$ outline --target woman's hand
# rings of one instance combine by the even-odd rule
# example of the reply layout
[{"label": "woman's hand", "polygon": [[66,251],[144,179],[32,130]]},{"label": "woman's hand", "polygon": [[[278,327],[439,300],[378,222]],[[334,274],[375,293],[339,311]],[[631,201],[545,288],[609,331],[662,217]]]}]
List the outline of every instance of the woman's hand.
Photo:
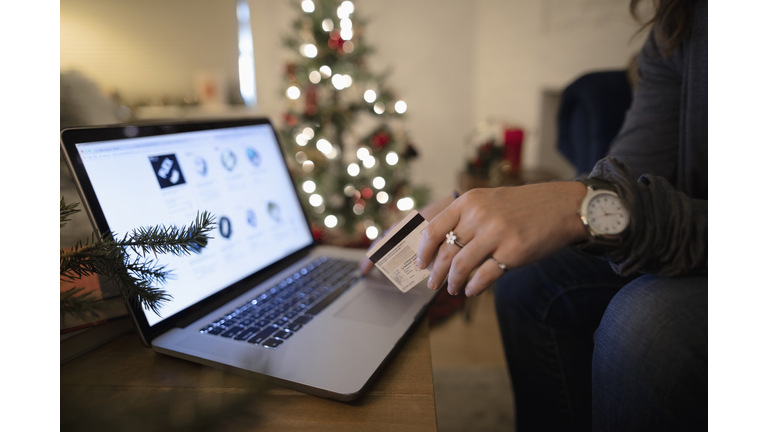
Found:
[{"label": "woman's hand", "polygon": [[[448,293],[456,295],[474,269],[478,270],[464,289],[467,296],[475,296],[482,292],[504,273],[497,263],[504,263],[509,269],[531,263],[550,255],[573,243],[588,238],[577,212],[586,193],[586,188],[581,182],[556,182],[517,187],[507,187],[487,189],[473,189],[452,202],[447,208],[431,220],[424,233],[418,255],[417,267],[424,269],[435,259],[428,285],[432,290],[439,287],[448,276]],[[463,247],[453,244],[442,243],[452,230]]]},{"label": "woman's hand", "polygon": [[[453,195],[431,203],[420,210],[419,213],[428,221],[432,220],[435,216],[444,210],[454,200]],[[375,264],[366,257],[361,260],[359,267],[363,275],[368,274]],[[371,248],[392,229],[391,228],[397,225],[397,222],[390,227],[372,244]]]}]

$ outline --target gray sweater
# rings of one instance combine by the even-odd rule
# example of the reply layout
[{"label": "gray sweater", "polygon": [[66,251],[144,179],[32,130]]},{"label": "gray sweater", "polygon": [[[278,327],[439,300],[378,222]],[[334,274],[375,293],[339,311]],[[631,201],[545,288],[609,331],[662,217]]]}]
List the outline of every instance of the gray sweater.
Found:
[{"label": "gray sweater", "polygon": [[707,228],[708,111],[707,98],[708,75],[707,0],[699,0],[694,7],[690,36],[668,57],[663,57],[651,34],[638,58],[639,80],[632,103],[623,126],[612,144],[607,157],[597,163],[590,176],[615,183],[631,213],[630,228],[622,249],[601,258],[608,259],[617,273],[625,275],[639,272],[671,277],[707,273]]}]

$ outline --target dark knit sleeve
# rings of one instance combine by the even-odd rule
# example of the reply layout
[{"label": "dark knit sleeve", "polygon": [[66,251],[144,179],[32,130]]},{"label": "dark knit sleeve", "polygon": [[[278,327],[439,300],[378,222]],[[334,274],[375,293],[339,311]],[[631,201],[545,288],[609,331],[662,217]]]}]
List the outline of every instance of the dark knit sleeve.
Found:
[{"label": "dark knit sleeve", "polygon": [[612,143],[608,155],[628,164],[634,175],[649,174],[660,175],[675,184],[678,174],[677,173],[680,136],[681,91],[683,63],[681,50],[676,50],[669,59],[661,55],[652,32],[638,56],[638,67],[639,81],[633,95],[632,104],[626,115],[624,124]]},{"label": "dark knit sleeve", "polygon": [[631,215],[629,230],[620,249],[600,257],[610,262],[615,272],[622,275],[628,275],[639,272],[669,277],[707,273],[708,212],[706,200],[693,199],[678,191],[664,177],[646,174],[635,180],[627,165],[611,157],[607,157],[596,164],[589,177],[607,181],[615,185]]}]

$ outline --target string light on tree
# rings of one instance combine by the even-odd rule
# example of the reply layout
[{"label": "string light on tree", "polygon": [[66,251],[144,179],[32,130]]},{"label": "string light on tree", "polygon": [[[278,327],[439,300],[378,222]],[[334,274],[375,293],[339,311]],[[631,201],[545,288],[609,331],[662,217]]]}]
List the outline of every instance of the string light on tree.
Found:
[{"label": "string light on tree", "polygon": [[309,74],[309,80],[314,84],[316,84],[320,82],[322,77],[320,72],[318,71],[311,71]]},{"label": "string light on tree", "polygon": [[301,93],[301,91],[298,86],[293,85],[295,86],[290,86],[286,91],[286,93],[287,97],[293,100],[294,100],[298,99]]},{"label": "string light on tree", "polygon": [[347,171],[349,175],[353,177],[357,176],[360,172],[360,168],[358,164],[354,163],[353,163],[348,166]]},{"label": "string light on tree", "polygon": [[341,3],[341,4],[337,9],[337,14],[340,19],[348,18],[350,14],[354,12],[354,6],[351,1],[345,1]]},{"label": "string light on tree", "polygon": [[375,226],[371,226],[366,229],[366,235],[369,239],[373,240],[377,238],[379,234],[379,230]]},{"label": "string light on tree", "polygon": [[399,210],[404,211],[411,210],[414,206],[414,202],[412,198],[408,197],[400,199],[397,202],[397,206]]},{"label": "string light on tree", "polygon": [[324,220],[324,222],[325,226],[329,228],[333,228],[337,226],[338,222],[338,218],[336,216],[332,215],[328,215]]},{"label": "string light on tree", "polygon": [[305,57],[311,58],[315,58],[318,54],[318,50],[316,46],[312,44],[305,44],[301,46],[300,51]]},{"label": "string light on tree", "polygon": [[366,168],[370,168],[374,167],[376,163],[376,159],[373,155],[368,155],[362,162],[364,167]]},{"label": "string light on tree", "polygon": [[356,154],[358,159],[362,161],[366,159],[370,154],[370,151],[366,148],[363,147],[363,148],[358,149],[357,153]]},{"label": "string light on tree", "polygon": [[389,200],[389,196],[386,192],[382,191],[381,191],[377,193],[376,197],[377,201],[381,204],[386,204]]},{"label": "string light on tree", "polygon": [[385,109],[385,105],[381,102],[377,102],[374,106],[374,108],[373,108],[375,113],[380,115],[384,113]]},{"label": "string light on tree", "polygon": [[322,23],[322,27],[324,31],[329,32],[334,29],[334,24],[332,19],[324,19]]},{"label": "string light on tree", "polygon": [[324,201],[322,197],[318,194],[311,194],[309,198],[309,203],[314,207],[318,207],[322,205]]},{"label": "string light on tree", "polygon": [[306,180],[302,185],[302,189],[307,193],[311,193],[315,191],[316,189],[316,184],[311,180]]},{"label": "string light on tree", "polygon": [[401,114],[405,113],[407,109],[407,105],[404,101],[400,100],[395,105],[395,111],[400,114]]},{"label": "string light on tree", "polygon": [[378,176],[373,179],[372,184],[376,189],[383,189],[386,184],[386,182],[384,178],[380,176]]},{"label": "string light on tree", "polygon": [[373,103],[376,99],[377,96],[375,91],[371,89],[368,89],[364,94],[364,100],[369,103]]},{"label": "string light on tree", "polygon": [[392,165],[392,166],[398,163],[399,158],[396,152],[390,152],[386,154],[386,159],[387,164]]},{"label": "string light on tree", "polygon": [[315,8],[315,6],[312,0],[303,0],[301,4],[301,6],[304,11],[305,12],[309,13],[314,12]]},{"label": "string light on tree", "polygon": [[319,139],[316,144],[317,149],[323,153],[323,154],[328,155],[333,149],[333,148],[332,144],[328,141],[324,139]]},{"label": "string light on tree", "polygon": [[325,65],[324,65],[319,68],[319,71],[322,76],[322,77],[327,78],[331,76],[332,72],[331,68],[329,66]]}]

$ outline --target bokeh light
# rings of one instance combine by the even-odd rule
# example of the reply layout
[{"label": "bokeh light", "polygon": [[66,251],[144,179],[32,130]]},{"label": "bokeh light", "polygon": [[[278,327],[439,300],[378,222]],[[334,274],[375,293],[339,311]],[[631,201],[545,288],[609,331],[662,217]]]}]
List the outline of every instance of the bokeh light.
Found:
[{"label": "bokeh light", "polygon": [[395,104],[395,111],[398,113],[403,114],[407,109],[407,105],[403,100],[399,101]]},{"label": "bokeh light", "polygon": [[373,103],[376,99],[377,95],[375,91],[368,89],[364,94],[364,100],[369,103]]},{"label": "bokeh light", "polygon": [[332,144],[328,141],[324,139],[321,139],[317,141],[316,146],[318,150],[327,155],[331,152],[333,148]]},{"label": "bokeh light", "polygon": [[375,157],[371,155],[368,155],[362,162],[364,167],[368,168],[372,168],[375,165],[376,161]]},{"label": "bokeh light", "polygon": [[379,234],[379,230],[375,226],[371,226],[366,229],[366,235],[368,238],[372,240],[377,238]]},{"label": "bokeh light", "polygon": [[338,222],[338,220],[336,216],[332,215],[328,215],[324,220],[325,225],[329,228],[333,228],[337,226]]},{"label": "bokeh light", "polygon": [[389,196],[386,192],[382,191],[381,191],[377,193],[376,197],[377,201],[381,204],[384,204],[388,202],[389,200]]},{"label": "bokeh light", "polygon": [[306,172],[308,173],[313,171],[314,167],[314,163],[312,161],[308,160],[302,164],[302,169]]},{"label": "bokeh light", "polygon": [[323,204],[323,197],[318,194],[312,194],[309,198],[309,202],[313,207],[317,207]]},{"label": "bokeh light", "polygon": [[373,109],[376,114],[383,114],[385,110],[385,106],[382,102],[378,102],[374,105]]},{"label": "bokeh light", "polygon": [[357,157],[362,161],[363,160],[370,155],[370,153],[368,149],[363,147],[361,148],[359,148],[356,153]]},{"label": "bokeh light", "polygon": [[308,137],[302,133],[296,136],[296,141],[299,146],[306,146],[306,145],[308,142]]},{"label": "bokeh light", "polygon": [[396,165],[399,159],[398,154],[392,151],[386,155],[386,162],[390,165]]},{"label": "bokeh light", "polygon": [[316,184],[311,180],[306,180],[302,185],[302,189],[307,193],[311,193],[315,191],[316,189]]},{"label": "bokeh light", "polygon": [[372,184],[376,189],[382,189],[386,184],[386,182],[384,178],[380,176],[378,176],[373,179]]},{"label": "bokeh light", "polygon": [[360,166],[355,163],[353,163],[348,166],[347,170],[349,175],[353,177],[357,176],[360,172]]},{"label": "bokeh light", "polygon": [[332,19],[324,19],[322,23],[322,27],[324,31],[329,32],[334,29],[334,24]]},{"label": "bokeh light", "polygon": [[338,90],[344,89],[345,87],[345,82],[343,77],[339,74],[335,74],[332,78],[332,83],[334,87]]},{"label": "bokeh light", "polygon": [[313,71],[309,73],[309,81],[315,84],[319,83],[321,79],[321,75],[320,72],[316,71]]},{"label": "bokeh light", "polygon": [[306,12],[309,13],[313,12],[315,10],[315,6],[312,0],[303,0],[301,4],[302,9]]},{"label": "bokeh light", "polygon": [[314,130],[309,127],[307,127],[302,130],[302,134],[306,135],[309,139],[313,138],[314,136]]},{"label": "bokeh light", "polygon": [[301,93],[299,87],[295,86],[290,86],[286,91],[286,93],[287,97],[293,100],[298,99]]},{"label": "bokeh light", "polygon": [[414,202],[412,198],[408,197],[401,199],[397,201],[397,205],[398,209],[402,211],[406,211],[412,209],[414,206]]},{"label": "bokeh light", "polygon": [[301,46],[300,50],[302,54],[306,57],[311,58],[315,58],[317,55],[318,51],[316,46],[312,44],[305,44]]},{"label": "bokeh light", "polygon": [[329,66],[325,65],[324,65],[319,68],[319,71],[323,77],[327,78],[331,76],[332,72],[331,68]]}]

